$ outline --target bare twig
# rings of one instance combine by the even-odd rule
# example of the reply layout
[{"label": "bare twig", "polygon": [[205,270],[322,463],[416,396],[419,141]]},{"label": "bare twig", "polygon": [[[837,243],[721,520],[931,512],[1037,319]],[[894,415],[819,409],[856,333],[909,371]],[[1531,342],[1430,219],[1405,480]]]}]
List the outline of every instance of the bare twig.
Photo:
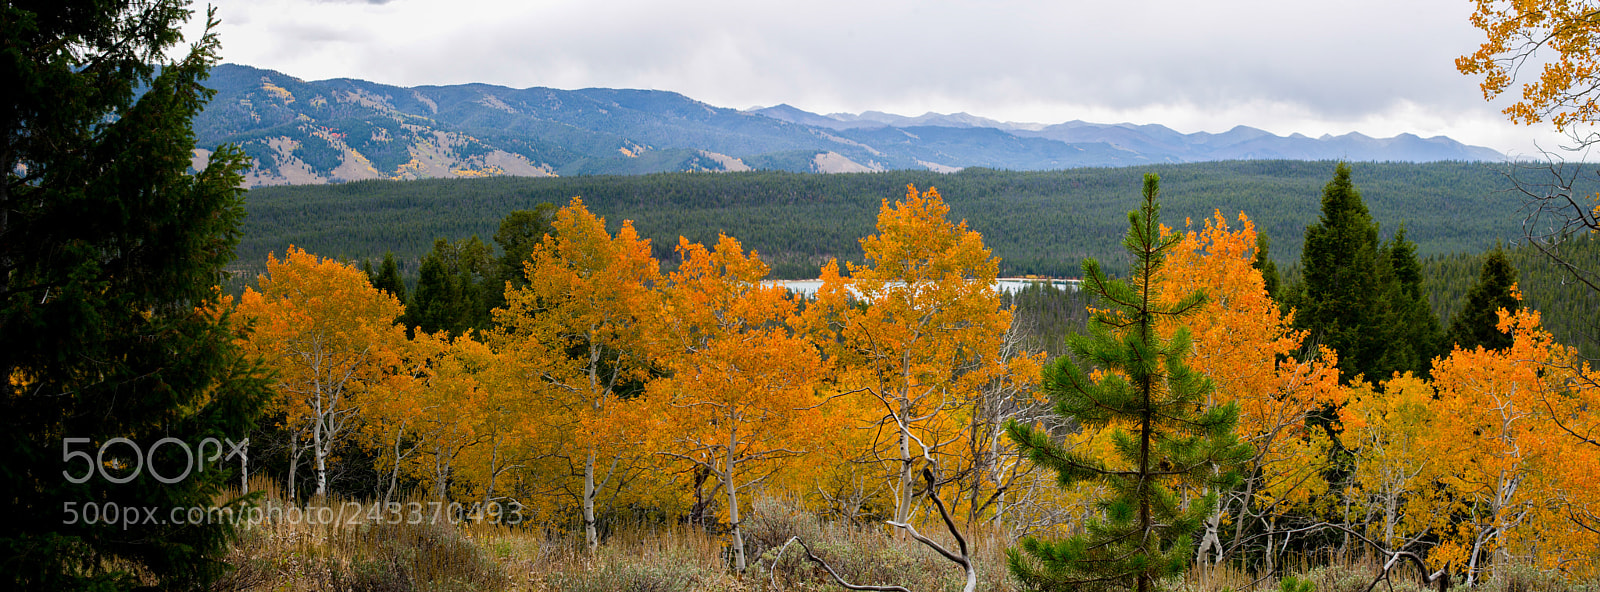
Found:
[{"label": "bare twig", "polygon": [[937,493],[934,475],[930,468],[924,466],[922,474],[928,485],[929,496],[936,507],[947,528],[956,540],[960,551],[959,555],[921,534],[910,523],[887,522],[891,525],[904,529],[917,541],[931,548],[940,554],[963,568],[967,580],[963,592],[974,592],[977,582],[976,571],[971,560],[966,541],[953,522],[945,506]]},{"label": "bare twig", "polygon": [[[977,573],[970,556],[966,541],[955,525],[937,492],[935,478],[932,469],[924,466],[922,474],[928,485],[928,494],[938,510],[947,528],[956,540],[960,553],[956,553],[923,535],[911,524],[891,521],[886,522],[892,526],[904,529],[915,539],[963,568],[966,579],[963,592],[975,592],[977,584]],[[847,589],[854,590],[911,592],[904,587],[895,585],[882,586],[849,584],[828,564],[814,554],[806,543],[797,536],[792,536],[781,548],[774,560],[770,581],[773,590],[777,590],[776,579],[776,567],[783,554],[791,543],[799,543],[806,551],[808,558],[823,568],[837,584]]]},{"label": "bare twig", "polygon": [[[1366,588],[1366,592],[1370,592],[1380,581],[1389,581],[1391,569],[1402,559],[1406,559],[1414,563],[1421,574],[1427,574],[1426,566],[1420,556],[1410,552],[1400,551],[1390,553],[1390,557],[1380,569],[1378,574],[1370,585]],[[1431,574],[1418,576],[1424,589],[1431,584],[1437,582],[1439,591],[1444,592],[1449,589],[1451,581],[1447,569],[1441,569]],[[1389,586],[1392,590],[1392,580]]]},{"label": "bare twig", "polygon": [[[1369,545],[1389,558],[1379,571],[1372,583],[1365,590],[1369,592],[1381,581],[1388,581],[1392,569],[1402,558],[1414,563],[1421,574],[1419,578],[1423,587],[1437,583],[1439,592],[1446,592],[1451,584],[1447,564],[1444,568],[1429,574],[1421,557],[1414,553],[1406,551],[1392,551],[1383,545],[1370,539],[1358,532],[1341,525],[1323,522],[1299,528],[1268,532],[1258,536],[1288,535],[1326,529],[1332,529],[1341,531]],[[1265,575],[1261,580],[1251,583],[1251,587],[1265,579]]]},{"label": "bare twig", "polygon": [[829,564],[814,554],[807,544],[797,536],[792,536],[782,547],[774,560],[770,581],[773,590],[777,590],[776,577],[776,567],[783,554],[791,543],[799,543],[806,552],[808,558],[824,569],[834,580],[838,584],[846,589],[855,590],[890,592],[911,592],[903,587],[894,585],[884,586],[862,585],[855,585],[845,581]]}]

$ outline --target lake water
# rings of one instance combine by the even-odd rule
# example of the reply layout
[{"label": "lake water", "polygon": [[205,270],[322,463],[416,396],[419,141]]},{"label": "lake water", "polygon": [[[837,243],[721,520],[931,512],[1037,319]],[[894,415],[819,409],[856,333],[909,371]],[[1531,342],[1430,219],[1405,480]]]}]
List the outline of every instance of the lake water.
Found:
[{"label": "lake water", "polygon": [[[993,286],[998,291],[1015,292],[1035,283],[1050,283],[1061,289],[1077,290],[1081,281],[1077,279],[1009,278],[999,278]],[[762,283],[769,285],[780,285],[802,295],[809,296],[815,293],[820,287],[823,282],[819,279],[809,279],[807,280],[769,280]]]}]

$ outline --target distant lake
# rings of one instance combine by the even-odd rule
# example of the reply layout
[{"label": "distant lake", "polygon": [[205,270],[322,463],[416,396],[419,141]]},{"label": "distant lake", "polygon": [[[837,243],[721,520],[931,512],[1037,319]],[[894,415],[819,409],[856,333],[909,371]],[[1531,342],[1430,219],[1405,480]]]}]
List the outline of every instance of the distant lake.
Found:
[{"label": "distant lake", "polygon": [[[1015,292],[1037,283],[1049,283],[1060,289],[1077,290],[1081,281],[1077,279],[1016,278],[999,278],[993,286],[998,291]],[[798,294],[812,296],[821,286],[823,282],[819,279],[809,279],[805,280],[769,280],[762,283],[768,285],[780,285]]]}]

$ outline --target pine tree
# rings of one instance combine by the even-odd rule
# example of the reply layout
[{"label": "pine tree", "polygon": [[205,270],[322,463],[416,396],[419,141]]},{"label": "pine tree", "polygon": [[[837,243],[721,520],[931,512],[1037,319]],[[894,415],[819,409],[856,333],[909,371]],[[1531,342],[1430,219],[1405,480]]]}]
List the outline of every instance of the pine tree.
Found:
[{"label": "pine tree", "polygon": [[1423,291],[1422,267],[1416,256],[1416,245],[1406,239],[1406,230],[1403,223],[1394,236],[1383,246],[1379,272],[1382,298],[1380,311],[1382,321],[1374,328],[1384,335],[1382,354],[1367,376],[1371,380],[1385,380],[1397,373],[1411,372],[1420,376],[1428,376],[1432,358],[1440,352],[1441,327]]},{"label": "pine tree", "polygon": [[[516,210],[504,217],[493,239],[503,252],[498,261],[500,279],[518,289],[529,284],[523,265],[546,234],[552,232],[551,224],[554,219],[557,208],[551,203],[541,203],[531,210]],[[501,293],[499,305],[503,305],[505,296]]]},{"label": "pine tree", "polygon": [[164,517],[171,509],[215,506],[223,485],[236,483],[219,459],[194,472],[196,459],[183,455],[209,438],[243,441],[270,394],[257,366],[245,359],[234,342],[235,328],[215,292],[239,238],[238,224],[244,214],[240,182],[250,160],[235,146],[218,147],[202,170],[188,175],[194,143],[191,120],[214,93],[202,84],[220,49],[210,14],[206,34],[177,62],[167,64],[166,51],[182,39],[179,28],[192,14],[175,0],[126,1],[24,0],[0,6],[0,216],[0,451],[0,496],[7,510],[0,532],[0,590],[128,589],[143,579],[163,589],[203,589],[227,567],[220,560],[232,527],[226,523],[157,524],[144,520],[87,524],[82,509],[152,509]]},{"label": "pine tree", "polygon": [[[1109,430],[1116,458],[1097,458],[1063,448],[1045,430],[1010,422],[1007,434],[1033,462],[1057,472],[1063,485],[1096,480],[1108,485],[1112,496],[1098,503],[1103,515],[1086,523],[1087,534],[1053,542],[1030,538],[1008,553],[1011,571],[1031,590],[1085,590],[1122,586],[1148,592],[1156,579],[1182,572],[1193,552],[1190,537],[1216,505],[1216,492],[1238,482],[1233,468],[1250,453],[1235,435],[1237,406],[1207,406],[1213,387],[1211,381],[1183,363],[1192,342],[1187,328],[1179,326],[1169,339],[1161,339],[1157,326],[1177,323],[1205,303],[1205,294],[1197,291],[1170,305],[1158,304],[1158,270],[1182,236],[1164,233],[1159,223],[1158,176],[1145,175],[1142,208],[1129,213],[1130,230],[1123,243],[1135,263],[1128,282],[1108,280],[1094,259],[1085,260],[1083,289],[1098,295],[1100,304],[1109,308],[1093,313],[1088,335],[1074,334],[1067,339],[1070,356],[1060,356],[1045,369],[1042,384],[1057,413],[1091,430]],[[1210,484],[1211,493],[1181,504],[1174,486]]]},{"label": "pine tree", "polygon": [[458,314],[456,306],[461,297],[457,290],[458,286],[447,269],[442,257],[437,255],[446,243],[443,239],[437,239],[434,252],[424,256],[421,261],[416,289],[407,307],[405,318],[407,324],[424,332],[432,333],[455,325]]},{"label": "pine tree", "polygon": [[1416,257],[1416,245],[1405,238],[1404,224],[1388,242],[1379,243],[1379,226],[1371,217],[1351,179],[1349,166],[1340,162],[1333,178],[1324,188],[1320,222],[1306,228],[1302,257],[1303,283],[1293,289],[1288,303],[1298,309],[1295,328],[1310,330],[1312,342],[1324,344],[1337,351],[1341,380],[1349,382],[1359,376],[1374,382],[1386,380],[1399,371],[1426,375],[1432,357],[1438,352],[1441,330],[1422,289],[1422,268]]},{"label": "pine tree", "polygon": [[392,251],[387,251],[379,269],[375,273],[369,264],[364,264],[363,270],[368,274],[369,281],[374,287],[387,292],[403,303],[408,301],[406,285],[398,270],[398,266]]},{"label": "pine tree", "polygon": [[1317,224],[1307,227],[1302,254],[1303,284],[1299,286],[1291,303],[1298,309],[1295,328],[1310,330],[1312,342],[1326,345],[1338,352],[1341,380],[1348,381],[1361,374],[1371,379],[1387,378],[1376,371],[1385,346],[1385,339],[1380,312],[1382,283],[1377,225],[1372,219],[1351,179],[1349,165],[1338,163],[1334,178],[1324,187],[1321,218]]},{"label": "pine tree", "polygon": [[485,330],[490,327],[491,293],[503,294],[503,286],[494,270],[489,248],[475,235],[453,244],[442,238],[436,240],[433,250],[422,258],[417,286],[406,315],[406,321],[426,332],[448,331],[458,335],[469,329]]},{"label": "pine tree", "polygon": [[1269,258],[1269,248],[1270,242],[1266,234],[1262,233],[1257,235],[1256,250],[1252,266],[1261,272],[1264,284],[1264,288],[1269,296],[1275,300],[1281,300],[1283,296],[1280,286],[1281,280],[1275,263]]},{"label": "pine tree", "polygon": [[1510,263],[1501,247],[1497,244],[1494,249],[1485,254],[1479,279],[1469,290],[1463,308],[1454,315],[1444,342],[1446,349],[1453,343],[1466,351],[1480,346],[1490,350],[1504,350],[1512,344],[1512,335],[1498,330],[1498,309],[1504,309],[1514,314],[1520,307],[1520,301],[1511,294],[1517,280],[1517,271]]}]

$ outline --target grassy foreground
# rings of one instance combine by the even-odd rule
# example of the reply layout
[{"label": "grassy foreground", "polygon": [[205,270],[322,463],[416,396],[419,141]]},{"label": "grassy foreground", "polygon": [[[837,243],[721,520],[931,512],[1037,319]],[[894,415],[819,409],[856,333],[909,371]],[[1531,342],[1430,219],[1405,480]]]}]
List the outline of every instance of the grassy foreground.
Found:
[{"label": "grassy foreground", "polygon": [[[582,536],[539,527],[507,527],[484,524],[368,523],[358,516],[333,525],[270,521],[243,527],[226,560],[236,569],[212,588],[218,591],[426,592],[485,591],[661,592],[842,590],[794,544],[784,550],[784,543],[797,535],[852,584],[901,585],[915,592],[959,591],[963,582],[959,568],[910,539],[896,537],[885,527],[861,527],[822,521],[785,500],[758,499],[746,525],[752,560],[750,569],[742,577],[730,572],[725,538],[683,525],[639,524],[616,527],[594,555],[585,552]],[[1163,591],[1216,592],[1227,590],[1315,590],[1321,592],[1362,592],[1372,583],[1380,562],[1370,556],[1315,562],[1303,557],[1287,559],[1285,577],[1255,575],[1225,566],[1209,570],[1192,569],[1181,579],[1162,582]],[[1017,591],[1004,566],[1009,535],[992,528],[980,528],[969,536],[979,573],[979,591]],[[1535,569],[1518,567],[1473,588],[1493,592],[1600,591],[1598,584],[1576,585]],[[1398,569],[1392,574],[1393,591],[1420,591],[1414,570]],[[286,503],[268,487],[263,503]],[[1391,589],[1381,581],[1374,590]]]}]

